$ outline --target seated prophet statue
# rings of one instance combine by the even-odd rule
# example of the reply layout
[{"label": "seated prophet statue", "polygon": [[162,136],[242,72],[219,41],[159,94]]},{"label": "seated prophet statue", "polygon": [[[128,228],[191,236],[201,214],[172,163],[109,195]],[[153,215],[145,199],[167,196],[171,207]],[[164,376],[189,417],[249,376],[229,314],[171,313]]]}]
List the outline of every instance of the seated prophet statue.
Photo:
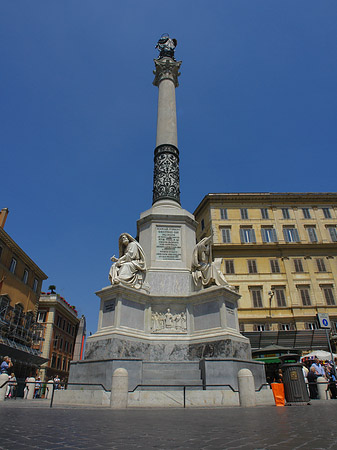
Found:
[{"label": "seated prophet statue", "polygon": [[235,289],[234,286],[229,285],[220,269],[220,262],[213,262],[212,259],[211,242],[212,238],[210,236],[202,239],[195,247],[193,251],[192,266],[192,275],[195,285],[197,286],[201,284],[202,286],[207,287],[211,286],[211,285],[224,286],[233,290]]},{"label": "seated prophet statue", "polygon": [[130,235],[127,233],[122,233],[119,238],[119,258],[112,256],[110,261],[114,262],[111,267],[109,273],[109,279],[112,285],[119,284],[119,283],[139,289],[143,287],[146,268],[145,255],[143,250],[139,243]]}]

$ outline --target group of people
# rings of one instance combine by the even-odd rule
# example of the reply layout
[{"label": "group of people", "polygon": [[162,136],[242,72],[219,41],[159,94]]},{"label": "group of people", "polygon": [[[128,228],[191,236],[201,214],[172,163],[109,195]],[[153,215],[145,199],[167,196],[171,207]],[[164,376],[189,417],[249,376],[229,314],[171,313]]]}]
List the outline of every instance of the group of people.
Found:
[{"label": "group of people", "polygon": [[14,398],[17,384],[17,381],[14,373],[13,372],[9,372],[10,370],[13,366],[13,364],[10,357],[6,355],[3,359],[3,361],[0,366],[0,373],[8,375],[8,383],[6,389],[6,398]]},{"label": "group of people", "polygon": [[336,375],[334,363],[331,361],[326,361],[324,365],[317,357],[311,365],[310,362],[305,362],[303,365],[303,373],[306,383],[308,383],[309,393],[311,399],[318,399],[318,394],[317,379],[322,376],[326,381],[332,399],[337,399]]}]

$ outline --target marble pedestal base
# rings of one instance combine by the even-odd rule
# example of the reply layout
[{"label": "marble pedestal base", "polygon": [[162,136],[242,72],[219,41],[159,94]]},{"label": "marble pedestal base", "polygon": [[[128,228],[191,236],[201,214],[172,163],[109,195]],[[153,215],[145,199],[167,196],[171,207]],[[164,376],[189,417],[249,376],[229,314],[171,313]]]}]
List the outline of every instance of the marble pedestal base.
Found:
[{"label": "marble pedestal base", "polygon": [[206,385],[228,384],[237,389],[237,372],[243,368],[248,368],[253,372],[258,386],[265,381],[264,364],[251,361],[250,341],[240,334],[238,327],[237,302],[239,295],[225,287],[213,287],[184,296],[157,296],[119,285],[105,288],[97,293],[101,300],[98,331],[87,339],[85,360],[71,363],[69,382],[86,383],[101,383],[109,390],[111,386],[111,377],[114,370],[120,367],[125,368],[129,374],[129,390],[134,389],[138,385],[171,385],[176,386],[191,385],[201,388]]}]

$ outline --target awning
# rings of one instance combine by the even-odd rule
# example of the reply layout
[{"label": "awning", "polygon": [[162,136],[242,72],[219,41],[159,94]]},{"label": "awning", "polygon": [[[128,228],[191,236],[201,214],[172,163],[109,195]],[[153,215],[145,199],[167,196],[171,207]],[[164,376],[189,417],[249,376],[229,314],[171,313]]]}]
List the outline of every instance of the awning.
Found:
[{"label": "awning", "polygon": [[275,357],[265,357],[263,358],[254,358],[253,361],[258,361],[265,362],[267,364],[277,363],[281,363],[281,360],[279,358]]}]

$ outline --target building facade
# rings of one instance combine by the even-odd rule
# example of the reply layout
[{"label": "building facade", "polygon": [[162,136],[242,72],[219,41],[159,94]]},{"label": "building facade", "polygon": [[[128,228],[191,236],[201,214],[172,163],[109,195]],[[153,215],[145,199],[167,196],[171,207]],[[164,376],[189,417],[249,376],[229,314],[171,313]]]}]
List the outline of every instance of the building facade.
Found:
[{"label": "building facade", "polygon": [[198,240],[213,234],[213,258],[221,258],[221,268],[229,283],[236,286],[241,296],[239,303],[240,330],[251,339],[252,347],[257,348],[272,344],[286,345],[304,350],[327,346],[325,331],[317,330],[316,313],[328,313],[332,323],[332,341],[336,335],[337,317],[337,193],[234,193],[230,194],[207,194],[194,212],[198,224],[197,235]]},{"label": "building facade", "polygon": [[42,356],[49,360],[40,369],[40,375],[43,382],[58,375],[61,380],[67,381],[69,373],[70,362],[73,358],[76,338],[80,319],[78,319],[75,307],[70,305],[63,297],[56,293],[42,293],[40,297],[37,321],[44,325],[43,336]]},{"label": "building facade", "polygon": [[38,301],[43,280],[47,279],[46,275],[31,259],[22,249],[6,232],[4,228],[8,213],[8,208],[3,208],[0,212],[0,353],[2,357],[7,355],[11,357],[14,364],[13,369],[17,378],[24,377],[35,373],[38,367],[45,361],[41,356],[41,343],[40,336],[43,328],[36,320]]}]

